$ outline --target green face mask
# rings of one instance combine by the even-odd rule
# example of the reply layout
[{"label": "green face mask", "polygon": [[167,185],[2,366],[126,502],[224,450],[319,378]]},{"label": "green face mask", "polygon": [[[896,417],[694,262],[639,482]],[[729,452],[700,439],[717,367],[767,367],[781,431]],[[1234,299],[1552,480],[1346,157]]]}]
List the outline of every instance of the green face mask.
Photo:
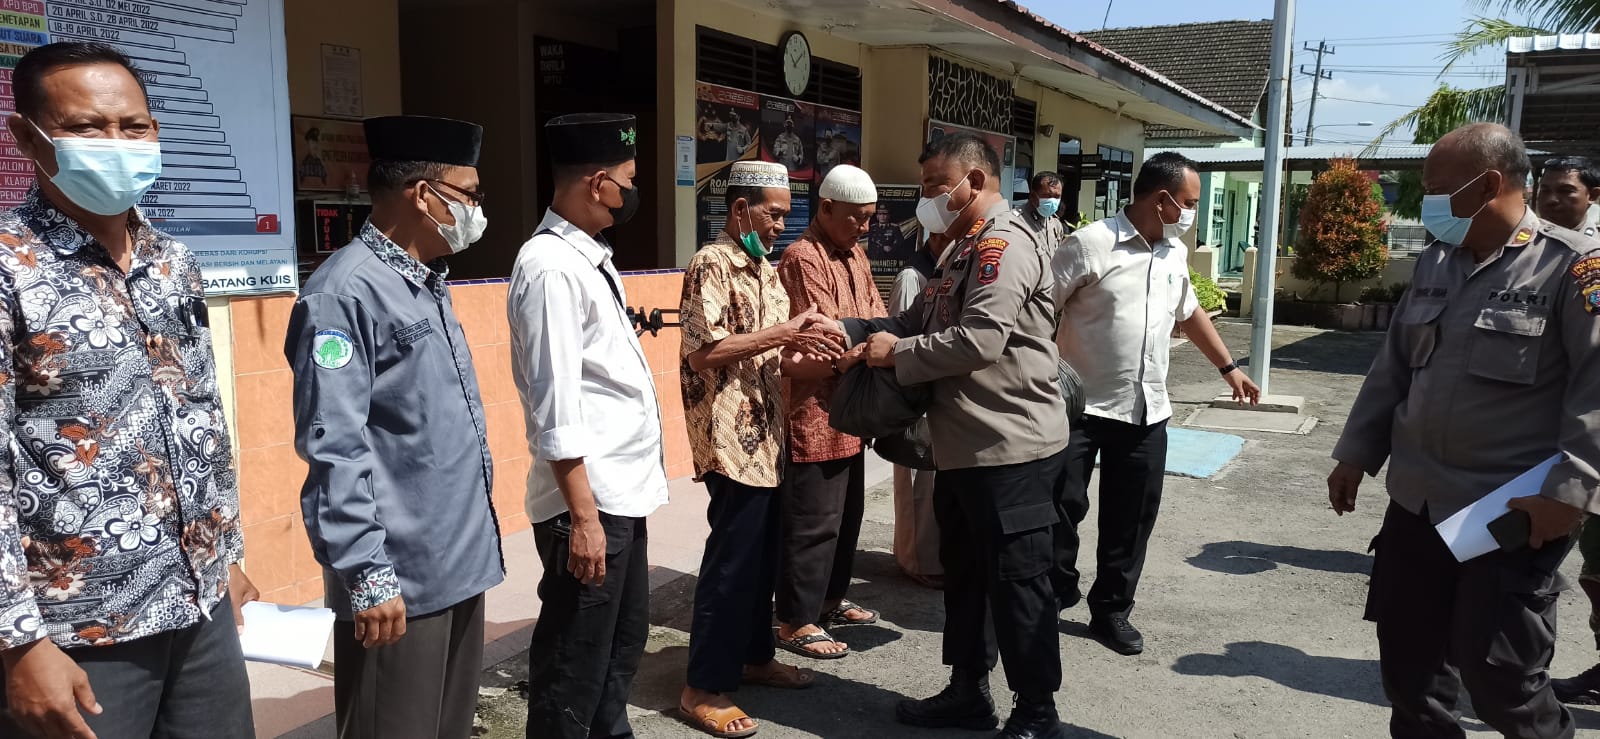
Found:
[{"label": "green face mask", "polygon": [[[759,237],[757,233],[752,230],[741,234],[739,241],[744,250],[754,259],[761,259],[766,257],[771,252],[766,247]],[[747,215],[746,220],[753,225]]]}]

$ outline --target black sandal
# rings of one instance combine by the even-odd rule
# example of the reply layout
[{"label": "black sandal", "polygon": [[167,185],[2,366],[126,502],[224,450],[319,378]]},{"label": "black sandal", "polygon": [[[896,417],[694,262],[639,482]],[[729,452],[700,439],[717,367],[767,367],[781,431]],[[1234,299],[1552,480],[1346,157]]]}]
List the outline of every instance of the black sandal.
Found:
[{"label": "black sandal", "polygon": [[[841,600],[839,605],[822,616],[821,625],[827,628],[835,628],[844,626],[865,625],[875,624],[879,622],[881,614],[877,611],[863,607],[848,600]],[[868,619],[849,619],[844,615],[852,610],[858,610],[870,614]]]},{"label": "black sandal", "polygon": [[815,633],[784,639],[780,637],[775,637],[776,644],[785,650],[804,657],[822,660],[838,659],[847,656],[850,652],[849,646],[845,646],[845,650],[834,653],[823,653],[805,649],[807,645],[823,642],[830,642],[844,645],[823,629]]}]

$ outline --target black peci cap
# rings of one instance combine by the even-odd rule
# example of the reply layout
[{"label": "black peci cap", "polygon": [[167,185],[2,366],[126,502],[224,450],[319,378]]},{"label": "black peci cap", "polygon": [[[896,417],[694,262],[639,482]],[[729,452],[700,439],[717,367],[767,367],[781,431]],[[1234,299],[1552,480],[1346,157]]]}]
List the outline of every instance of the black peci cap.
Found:
[{"label": "black peci cap", "polygon": [[481,146],[483,130],[478,124],[445,118],[402,115],[366,119],[363,123],[369,155],[372,160],[426,162],[469,167],[477,167]]},{"label": "black peci cap", "polygon": [[634,159],[636,155],[636,118],[631,115],[603,113],[581,113],[561,116],[548,121],[544,127],[550,160],[553,165],[610,165]]}]

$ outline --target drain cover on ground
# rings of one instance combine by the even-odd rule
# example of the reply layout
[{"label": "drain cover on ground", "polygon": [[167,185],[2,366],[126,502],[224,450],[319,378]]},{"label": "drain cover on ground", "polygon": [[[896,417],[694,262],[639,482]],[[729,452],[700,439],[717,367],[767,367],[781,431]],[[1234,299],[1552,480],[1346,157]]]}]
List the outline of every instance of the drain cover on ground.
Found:
[{"label": "drain cover on ground", "polygon": [[1298,414],[1232,410],[1216,408],[1201,408],[1187,418],[1183,425],[1204,428],[1237,431],[1250,431],[1304,435],[1309,433],[1318,421],[1315,417]]}]

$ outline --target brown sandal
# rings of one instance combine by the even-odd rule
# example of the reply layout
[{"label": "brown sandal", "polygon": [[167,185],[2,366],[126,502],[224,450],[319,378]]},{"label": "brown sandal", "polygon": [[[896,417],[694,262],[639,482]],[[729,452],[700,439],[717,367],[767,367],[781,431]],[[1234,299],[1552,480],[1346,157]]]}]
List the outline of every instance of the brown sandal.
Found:
[{"label": "brown sandal", "polygon": [[815,673],[810,670],[780,663],[774,660],[771,664],[772,668],[762,675],[754,675],[749,665],[744,668],[742,678],[743,682],[781,689],[797,690],[811,688],[815,680]]},{"label": "brown sandal", "polygon": [[690,725],[718,739],[737,739],[755,734],[759,727],[738,731],[728,729],[735,721],[752,718],[734,705],[720,708],[704,704],[693,711],[680,703],[678,710],[681,718]]}]

